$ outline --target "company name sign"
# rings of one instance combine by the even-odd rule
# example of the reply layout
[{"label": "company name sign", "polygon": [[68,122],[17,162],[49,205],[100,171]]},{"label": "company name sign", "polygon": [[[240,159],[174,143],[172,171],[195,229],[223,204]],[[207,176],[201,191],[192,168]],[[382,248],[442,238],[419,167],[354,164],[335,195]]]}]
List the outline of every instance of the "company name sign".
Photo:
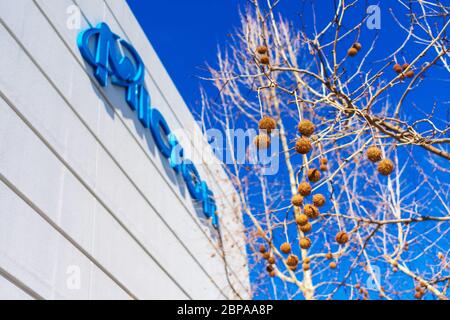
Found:
[{"label": "company name sign", "polygon": [[[192,161],[183,157],[183,150],[175,136],[172,132],[163,116],[151,103],[150,95],[144,84],[145,72],[145,67],[139,55],[133,46],[112,32],[106,23],[100,23],[97,27],[86,30],[80,33],[78,37],[78,46],[81,53],[86,62],[93,67],[95,78],[101,86],[105,87],[110,83],[125,88],[125,98],[128,105],[136,114],[141,124],[150,131],[158,148],[163,156],[167,158],[172,169],[183,177],[192,198],[202,203],[205,216],[212,219],[213,226],[218,228],[218,219],[216,213],[216,206],[213,194],[205,181],[201,180],[199,173]],[[118,48],[122,48],[122,53]]]}]

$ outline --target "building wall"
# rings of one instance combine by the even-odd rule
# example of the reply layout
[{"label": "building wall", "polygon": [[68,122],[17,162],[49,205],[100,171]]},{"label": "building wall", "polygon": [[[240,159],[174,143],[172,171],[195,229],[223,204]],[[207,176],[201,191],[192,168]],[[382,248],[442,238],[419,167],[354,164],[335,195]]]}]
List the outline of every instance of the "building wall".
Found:
[{"label": "building wall", "polygon": [[[241,215],[236,195],[218,160],[197,165],[200,174],[215,194],[220,220],[220,234],[203,215],[199,205],[192,200],[181,177],[174,172],[155,146],[150,131],[144,129],[124,99],[125,89],[111,85],[101,88],[92,76],[93,72],[80,55],[76,41],[79,32],[104,21],[112,30],[135,47],[146,65],[146,85],[152,97],[152,104],[163,114],[172,130],[188,132],[188,137],[201,136],[201,131],[175,87],[126,3],[121,0],[0,0],[0,169],[0,298],[89,299],[226,299],[251,298]],[[82,11],[81,29],[67,28],[68,8],[76,4]],[[211,151],[203,138],[196,142],[192,140],[181,143],[192,145],[196,154],[205,154],[211,158]]]}]

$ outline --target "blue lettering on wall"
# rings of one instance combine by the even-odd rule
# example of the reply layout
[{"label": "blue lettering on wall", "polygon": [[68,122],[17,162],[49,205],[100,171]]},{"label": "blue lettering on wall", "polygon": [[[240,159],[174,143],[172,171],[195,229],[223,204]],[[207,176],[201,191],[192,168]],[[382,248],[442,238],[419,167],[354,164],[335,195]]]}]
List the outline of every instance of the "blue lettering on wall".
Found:
[{"label": "blue lettering on wall", "polygon": [[[93,67],[95,77],[99,84],[105,88],[108,84],[109,80],[115,85],[126,88],[126,95],[125,100],[130,108],[135,111],[140,122],[144,127],[149,129],[159,150],[164,157],[168,159],[170,166],[178,173],[182,175],[192,198],[202,203],[205,216],[212,219],[212,225],[218,229],[218,218],[216,214],[217,209],[212,191],[208,187],[206,182],[201,180],[199,173],[192,161],[183,158],[183,150],[175,136],[171,131],[162,114],[155,108],[151,106],[151,97],[144,83],[145,67],[141,58],[133,46],[112,32],[107,24],[101,23],[94,27],[80,33],[77,40],[79,49],[86,62]],[[123,49],[123,54],[119,49]]]}]

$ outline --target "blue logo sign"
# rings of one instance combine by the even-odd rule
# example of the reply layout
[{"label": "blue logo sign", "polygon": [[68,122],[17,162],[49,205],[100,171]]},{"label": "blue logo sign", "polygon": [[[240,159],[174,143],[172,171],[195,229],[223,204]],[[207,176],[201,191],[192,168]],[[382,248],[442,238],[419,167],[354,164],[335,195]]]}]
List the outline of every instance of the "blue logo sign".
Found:
[{"label": "blue logo sign", "polygon": [[194,164],[188,159],[184,158],[182,149],[163,116],[156,108],[152,107],[150,95],[144,85],[145,67],[141,58],[133,46],[112,32],[106,23],[99,23],[96,28],[91,28],[80,33],[77,41],[80,52],[87,63],[93,67],[95,78],[101,86],[106,87],[110,81],[115,85],[125,88],[126,92],[126,102],[131,109],[136,112],[139,120],[144,127],[149,129],[159,150],[164,157],[168,159],[170,165],[177,173],[182,175],[190,194],[193,199],[202,203],[205,216],[212,219],[213,226],[218,229],[218,218],[216,214],[216,206],[213,193],[208,187],[206,182],[201,180],[200,176]]}]

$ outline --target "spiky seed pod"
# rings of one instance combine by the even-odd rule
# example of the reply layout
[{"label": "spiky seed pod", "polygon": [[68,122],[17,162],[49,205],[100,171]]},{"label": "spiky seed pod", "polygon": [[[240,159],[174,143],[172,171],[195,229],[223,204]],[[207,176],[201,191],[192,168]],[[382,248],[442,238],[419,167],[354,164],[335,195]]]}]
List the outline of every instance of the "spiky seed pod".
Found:
[{"label": "spiky seed pod", "polygon": [[309,137],[313,134],[315,130],[315,126],[311,121],[307,120],[303,120],[299,122],[298,127],[299,132],[304,136]]},{"label": "spiky seed pod", "polygon": [[309,222],[304,225],[300,226],[300,230],[305,234],[309,233],[310,231],[311,233],[312,227],[312,226]]},{"label": "spiky seed pod", "polygon": [[274,267],[272,265],[268,265],[266,268],[267,272],[269,273],[273,271],[274,271]]},{"label": "spiky seed pod", "polygon": [[331,260],[333,257],[332,253],[328,252],[326,255],[326,259]]},{"label": "spiky seed pod", "polygon": [[423,297],[424,293],[422,292],[416,292],[414,296],[415,298],[419,300]]},{"label": "spiky seed pod", "polygon": [[289,269],[294,272],[297,270],[298,266],[299,265],[294,265],[296,266],[288,266]]},{"label": "spiky seed pod", "polygon": [[290,254],[286,260],[286,264],[289,266],[297,266],[299,261],[298,257],[296,255],[292,254],[291,255]]},{"label": "spiky seed pod", "polygon": [[269,65],[270,63],[270,59],[268,55],[262,55],[260,58],[260,63],[264,65]]},{"label": "spiky seed pod", "polygon": [[352,47],[356,49],[358,51],[360,51],[362,47],[361,43],[357,42],[355,42]]},{"label": "spiky seed pod", "polygon": [[329,265],[330,269],[336,269],[337,265],[335,262],[330,262]]},{"label": "spiky seed pod", "polygon": [[311,260],[309,257],[305,257],[307,258],[304,258],[303,263],[308,263],[309,264]]},{"label": "spiky seed pod", "polygon": [[303,249],[308,249],[310,248],[312,243],[310,239],[308,237],[304,237],[300,239],[300,247]]},{"label": "spiky seed pod", "polygon": [[358,51],[356,48],[352,47],[348,50],[348,55],[351,57],[353,57],[357,55]]},{"label": "spiky seed pod", "polygon": [[326,165],[328,164],[328,159],[326,158],[321,158],[320,161],[321,164]]},{"label": "spiky seed pod", "polygon": [[388,159],[384,159],[379,163],[378,168],[378,172],[383,175],[386,176],[390,175],[393,171],[394,167],[394,165],[392,161]]},{"label": "spiky seed pod", "polygon": [[372,146],[368,148],[366,153],[369,160],[373,162],[377,162],[381,160],[382,158],[382,153],[381,149],[375,146]]},{"label": "spiky seed pod", "polygon": [[265,246],[261,244],[259,248],[259,252],[262,254],[266,253],[267,251],[267,250]]},{"label": "spiky seed pod", "polygon": [[288,254],[291,252],[291,245],[287,242],[283,243],[280,247],[280,249],[283,253]]},{"label": "spiky seed pod", "polygon": [[402,66],[400,64],[396,63],[395,65],[394,63],[393,69],[396,73],[400,74],[402,71]]},{"label": "spiky seed pod", "polygon": [[308,170],[308,177],[309,181],[314,182],[312,183],[319,181],[321,177],[321,174],[319,170],[312,168]]},{"label": "spiky seed pod", "polygon": [[265,130],[268,134],[272,133],[270,132],[276,128],[276,122],[273,118],[268,116],[264,116],[259,122],[259,129],[261,130]]},{"label": "spiky seed pod", "polygon": [[256,50],[258,54],[263,55],[267,53],[268,52],[268,48],[265,46],[264,45],[257,47],[257,49]]},{"label": "spiky seed pod", "polygon": [[304,214],[308,216],[308,218],[312,219],[316,219],[320,214],[320,213],[317,207],[313,205],[307,204],[309,205],[305,205],[304,210]]},{"label": "spiky seed pod", "polygon": [[416,73],[412,70],[408,70],[405,74],[405,76],[409,78],[413,78],[415,74]]},{"label": "spiky seed pod", "polygon": [[296,222],[299,226],[303,226],[307,224],[308,222],[308,217],[304,214],[297,214],[295,218]]},{"label": "spiky seed pod", "polygon": [[403,71],[407,69],[410,65],[408,63],[404,63],[402,66],[402,69]]},{"label": "spiky seed pod", "polygon": [[264,134],[260,134],[256,136],[254,142],[257,148],[260,149],[267,149],[269,146],[271,142],[270,138],[268,135]]},{"label": "spiky seed pod", "polygon": [[302,196],[306,196],[310,195],[312,190],[311,185],[307,182],[302,182],[299,184],[298,191]]},{"label": "spiky seed pod", "polygon": [[328,170],[328,166],[325,164],[321,164],[320,166],[320,170],[324,172]]},{"label": "spiky seed pod", "polygon": [[266,260],[268,260],[271,256],[269,252],[266,252],[262,254],[262,257]]},{"label": "spiky seed pod", "polygon": [[325,197],[321,194],[315,194],[313,197],[313,202],[316,207],[322,207],[325,203]]},{"label": "spiky seed pod", "polygon": [[339,244],[343,245],[347,243],[349,239],[349,237],[347,233],[343,231],[341,231],[337,233],[336,238],[336,242]]},{"label": "spiky seed pod", "polygon": [[306,154],[310,152],[312,148],[312,146],[311,141],[307,138],[302,137],[298,139],[297,139],[295,147],[296,152],[300,154]]},{"label": "spiky seed pod", "polygon": [[275,258],[272,254],[267,260],[269,264],[275,264],[276,260],[275,262]]},{"label": "spiky seed pod", "polygon": [[270,271],[269,276],[273,278],[274,277],[276,276],[276,271],[275,270],[271,272]]},{"label": "spiky seed pod", "polygon": [[302,265],[303,271],[309,271],[310,269],[310,264],[308,263],[303,263]]},{"label": "spiky seed pod", "polygon": [[291,201],[292,205],[296,206],[298,207],[302,205],[304,200],[303,196],[299,194],[293,196]]}]

